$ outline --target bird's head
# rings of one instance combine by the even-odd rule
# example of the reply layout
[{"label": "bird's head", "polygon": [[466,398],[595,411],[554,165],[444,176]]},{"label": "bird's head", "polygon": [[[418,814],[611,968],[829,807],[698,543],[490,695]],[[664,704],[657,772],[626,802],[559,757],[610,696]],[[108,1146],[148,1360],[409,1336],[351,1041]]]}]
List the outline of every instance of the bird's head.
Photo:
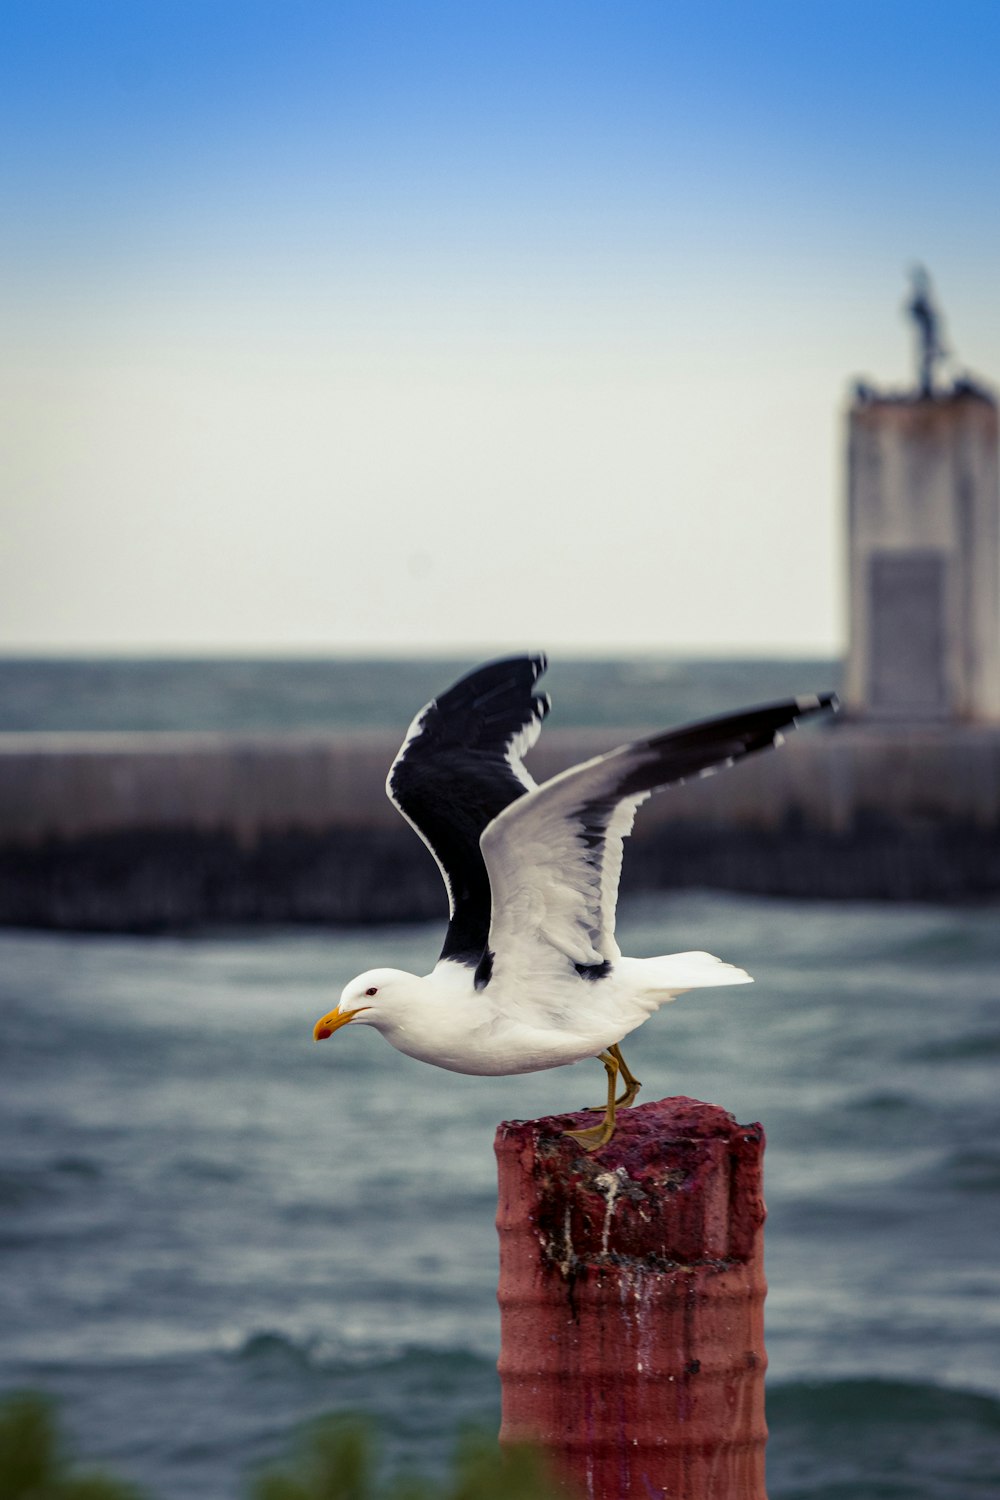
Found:
[{"label": "bird's head", "polygon": [[318,1041],[324,1039],[340,1028],[354,1021],[374,1026],[391,1025],[397,1016],[399,1004],[406,991],[419,982],[414,975],[392,968],[380,968],[367,971],[349,982],[344,988],[337,1006],[318,1020],[314,1028],[314,1039]]}]

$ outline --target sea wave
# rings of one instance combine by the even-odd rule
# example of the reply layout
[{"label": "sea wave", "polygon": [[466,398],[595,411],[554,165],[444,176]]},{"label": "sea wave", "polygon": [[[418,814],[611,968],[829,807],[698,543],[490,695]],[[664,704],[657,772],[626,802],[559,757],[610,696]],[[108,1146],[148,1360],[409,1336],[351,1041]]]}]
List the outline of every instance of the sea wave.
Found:
[{"label": "sea wave", "polygon": [[1000,1151],[981,1148],[957,1152],[948,1157],[943,1168],[944,1177],[951,1185],[967,1192],[990,1193],[1000,1191]]},{"label": "sea wave", "polygon": [[768,1452],[769,1493],[772,1500],[939,1500],[981,1500],[1000,1493],[1000,1402],[993,1395],[935,1384],[867,1378],[781,1384],[769,1392],[767,1411],[771,1435]]},{"label": "sea wave", "polygon": [[251,1368],[274,1370],[281,1367],[330,1375],[414,1377],[430,1383],[471,1372],[495,1374],[495,1361],[471,1349],[441,1348],[408,1344],[388,1349],[383,1345],[341,1343],[313,1336],[299,1337],[275,1330],[261,1329],[248,1334],[228,1357]]},{"label": "sea wave", "polygon": [[973,1060],[980,1061],[990,1058],[1000,1057],[1000,1031],[977,1031],[945,1040],[919,1045],[910,1049],[906,1054],[910,1060],[936,1062]]},{"label": "sea wave", "polygon": [[944,1419],[970,1421],[1000,1435],[1000,1399],[987,1393],[931,1383],[877,1379],[841,1379],[833,1381],[803,1381],[778,1384],[768,1392],[768,1413],[772,1423],[809,1420],[828,1426],[837,1423],[851,1424],[872,1422],[923,1425]]},{"label": "sea wave", "polygon": [[[0,1126],[9,1142],[0,1189],[7,1243],[0,1289],[0,1383],[50,1389],[99,1462],[125,1467],[160,1500],[237,1500],[243,1464],[279,1460],[302,1422],[326,1412],[366,1411],[376,1420],[388,1466],[446,1473],[457,1427],[465,1420],[493,1430],[498,1419],[494,1132],[500,1114],[530,1116],[585,1103],[593,1078],[572,1069],[506,1080],[466,1079],[417,1066],[364,1032],[336,1055],[311,1048],[310,1027],[339,981],[369,961],[370,933],[148,940],[0,935]],[[771,1500],[978,1499],[1000,1493],[995,1371],[1000,1162],[995,1135],[996,975],[981,962],[1000,929],[989,911],[812,906],[686,893],[622,910],[632,952],[703,947],[746,963],[759,980],[746,994],[686,1000],[637,1035],[629,1054],[648,1086],[712,1098],[768,1129],[768,1345],[777,1379],[769,1395]],[[976,928],[969,957],[880,956],[929,932]],[[436,952],[436,929],[389,933],[390,962],[416,969]]]}]

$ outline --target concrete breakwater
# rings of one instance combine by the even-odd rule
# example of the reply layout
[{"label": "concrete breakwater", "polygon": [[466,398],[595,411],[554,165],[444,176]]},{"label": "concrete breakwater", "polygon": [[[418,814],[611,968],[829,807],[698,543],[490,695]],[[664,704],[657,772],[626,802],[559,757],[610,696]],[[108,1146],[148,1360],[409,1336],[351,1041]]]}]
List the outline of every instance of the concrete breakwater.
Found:
[{"label": "concrete breakwater", "polygon": [[[443,917],[444,894],[434,860],[384,796],[384,781],[399,735],[368,731],[229,736],[173,733],[0,735],[0,924],[36,927],[143,931],[213,923],[271,922],[358,923]],[[1000,730],[840,723],[830,728],[793,735],[780,753],[757,756],[717,775],[672,790],[642,808],[625,863],[624,890],[701,886],[780,895],[898,899],[952,899],[1000,895]],[[551,729],[529,758],[537,779],[630,738],[630,731]]]}]

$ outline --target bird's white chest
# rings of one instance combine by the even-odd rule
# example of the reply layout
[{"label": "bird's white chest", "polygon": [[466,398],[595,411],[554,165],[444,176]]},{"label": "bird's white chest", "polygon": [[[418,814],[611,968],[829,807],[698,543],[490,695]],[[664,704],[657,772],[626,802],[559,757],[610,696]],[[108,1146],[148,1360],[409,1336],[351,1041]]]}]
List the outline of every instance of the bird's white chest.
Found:
[{"label": "bird's white chest", "polygon": [[596,1055],[628,1033],[641,1017],[626,1017],[614,1002],[614,981],[578,982],[567,984],[563,993],[546,981],[536,998],[528,985],[503,986],[492,983],[482,992],[475,992],[470,979],[466,992],[421,997],[421,1002],[409,1009],[405,1018],[382,1030],[386,1038],[401,1053],[451,1071],[477,1075],[512,1075],[571,1064]]}]

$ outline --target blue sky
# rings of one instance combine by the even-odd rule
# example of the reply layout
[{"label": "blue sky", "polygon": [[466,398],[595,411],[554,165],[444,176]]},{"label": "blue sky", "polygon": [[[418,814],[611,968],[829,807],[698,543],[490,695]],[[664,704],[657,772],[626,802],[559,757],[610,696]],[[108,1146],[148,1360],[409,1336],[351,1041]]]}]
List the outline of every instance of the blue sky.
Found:
[{"label": "blue sky", "polygon": [[837,651],[842,643],[841,422],[849,380],[860,373],[888,385],[908,378],[911,336],[900,314],[908,265],[929,264],[961,366],[1000,380],[1000,7],[992,3],[743,3],[325,4],[286,0],[6,0],[0,12],[0,244],[3,408],[0,459],[0,646],[4,649],[359,650],[493,648]]}]

